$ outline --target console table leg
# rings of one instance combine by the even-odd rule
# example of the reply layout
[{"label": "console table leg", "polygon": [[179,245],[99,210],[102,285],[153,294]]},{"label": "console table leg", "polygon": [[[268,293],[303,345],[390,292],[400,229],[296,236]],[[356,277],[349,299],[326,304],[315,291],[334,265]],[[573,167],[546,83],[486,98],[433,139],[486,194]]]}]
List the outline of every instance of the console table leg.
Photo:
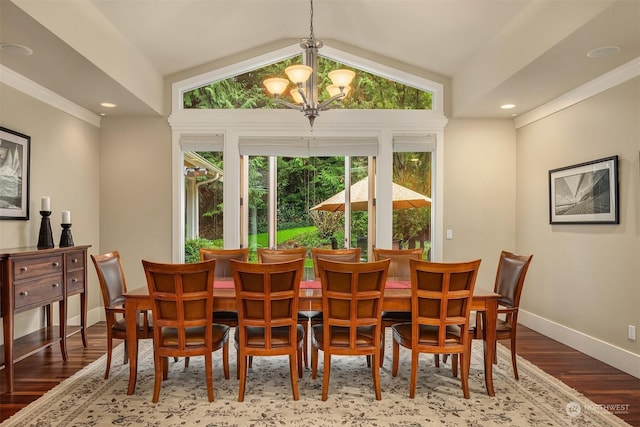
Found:
[{"label": "console table leg", "polygon": [[68,355],[66,345],[66,329],[67,317],[65,300],[64,299],[59,302],[60,321],[59,319],[60,326],[59,324],[60,332],[59,330],[60,336],[60,346],[62,358],[65,363],[68,359]]}]

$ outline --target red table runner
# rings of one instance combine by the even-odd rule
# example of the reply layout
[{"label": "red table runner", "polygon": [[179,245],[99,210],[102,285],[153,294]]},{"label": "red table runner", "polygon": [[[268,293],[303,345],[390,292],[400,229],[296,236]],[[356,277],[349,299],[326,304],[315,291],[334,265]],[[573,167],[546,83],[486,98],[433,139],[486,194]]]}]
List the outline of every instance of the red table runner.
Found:
[{"label": "red table runner", "polygon": [[[411,285],[409,281],[387,281],[384,288],[391,289],[410,289]],[[321,289],[321,281],[301,281],[300,285],[301,289]],[[224,289],[234,289],[234,282],[227,280],[221,280],[219,281],[215,281],[214,286],[215,288]]]}]

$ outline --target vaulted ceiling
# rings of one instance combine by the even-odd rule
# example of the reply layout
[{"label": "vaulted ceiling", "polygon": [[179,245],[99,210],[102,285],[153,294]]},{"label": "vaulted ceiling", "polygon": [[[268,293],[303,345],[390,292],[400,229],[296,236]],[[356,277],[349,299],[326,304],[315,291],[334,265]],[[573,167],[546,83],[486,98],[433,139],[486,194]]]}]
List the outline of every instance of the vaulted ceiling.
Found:
[{"label": "vaulted ceiling", "polygon": [[[447,111],[454,117],[487,118],[509,117],[524,113],[557,97],[640,56],[640,0],[621,0],[315,0],[314,29],[316,37],[353,55],[446,83],[448,88]],[[0,0],[0,43],[22,45],[34,50],[29,56],[17,54],[11,46],[0,51],[0,72],[7,69],[22,75],[96,114],[123,115],[165,115],[167,80],[202,68],[203,64],[228,64],[292,44],[309,35],[309,1],[299,0]],[[596,48],[619,46],[620,52],[614,55],[590,58],[586,54]],[[99,106],[104,100],[118,105],[112,111]],[[505,103],[516,104],[513,110],[499,109]]]}]

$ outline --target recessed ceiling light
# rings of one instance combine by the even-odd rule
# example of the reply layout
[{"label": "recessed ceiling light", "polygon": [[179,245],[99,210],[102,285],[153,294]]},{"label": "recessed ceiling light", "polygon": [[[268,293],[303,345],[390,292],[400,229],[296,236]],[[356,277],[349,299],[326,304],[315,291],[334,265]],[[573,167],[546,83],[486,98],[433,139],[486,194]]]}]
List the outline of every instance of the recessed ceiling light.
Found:
[{"label": "recessed ceiling light", "polygon": [[592,50],[587,53],[587,57],[592,58],[599,58],[613,55],[619,53],[622,49],[618,46],[607,46],[598,48]]},{"label": "recessed ceiling light", "polygon": [[28,56],[33,54],[33,50],[26,46],[18,44],[10,43],[0,43],[0,50],[3,52],[23,56]]},{"label": "recessed ceiling light", "polygon": [[117,105],[109,102],[104,102],[100,104],[102,106],[108,108],[115,108],[116,106]]},{"label": "recessed ceiling light", "polygon": [[515,105],[513,104],[504,104],[503,106],[502,104],[500,108],[505,109],[510,109],[515,108]]}]

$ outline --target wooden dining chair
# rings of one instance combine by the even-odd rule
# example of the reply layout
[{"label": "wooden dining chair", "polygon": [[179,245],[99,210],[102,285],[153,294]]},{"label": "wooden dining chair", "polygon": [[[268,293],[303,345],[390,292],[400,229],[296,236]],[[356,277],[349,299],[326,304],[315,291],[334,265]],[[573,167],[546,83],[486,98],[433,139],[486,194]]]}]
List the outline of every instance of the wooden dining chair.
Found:
[{"label": "wooden dining chair", "polygon": [[[113,339],[122,339],[125,343],[123,364],[127,364],[128,360],[126,325],[123,294],[128,291],[122,262],[118,250],[106,253],[91,256],[99,282],[104,306],[107,330],[107,358],[104,378],[108,379],[111,365],[113,345]],[[136,336],[137,340],[152,338],[152,327],[149,322],[148,312],[143,310]]]},{"label": "wooden dining chair", "polygon": [[436,263],[411,259],[411,304],[412,322],[392,325],[393,345],[393,359],[392,376],[396,378],[398,371],[400,345],[411,350],[411,375],[409,397],[414,398],[416,389],[419,353],[460,355],[460,374],[464,398],[469,398],[468,378],[471,347],[471,337],[469,333],[469,322],[471,301],[479,267],[481,260],[456,263]]},{"label": "wooden dining chair", "polygon": [[[307,247],[297,247],[299,248],[279,249],[257,248],[258,262],[261,263],[273,263],[284,262],[299,259],[305,259],[307,252]],[[305,339],[303,345],[303,359],[305,368],[308,368],[308,339],[306,338],[309,331],[309,326],[313,323],[318,323],[322,321],[322,311],[317,311],[302,310],[298,312],[298,321],[303,327],[305,331]]]},{"label": "wooden dining chair", "polygon": [[[249,254],[249,247],[245,248],[230,249],[210,248],[200,248],[200,261],[215,259],[216,263],[215,278],[218,280],[232,281],[233,279],[230,264],[231,259],[247,262]],[[213,315],[213,322],[223,324],[233,327],[237,326],[238,320],[237,311],[216,311]]]},{"label": "wooden dining chair", "polygon": [[349,355],[358,356],[365,355],[372,360],[371,366],[376,400],[381,400],[380,371],[381,317],[385,283],[390,260],[365,263],[350,263],[329,261],[324,259],[317,259],[322,287],[323,324],[312,326],[312,379],[317,377],[318,351],[322,350],[324,354],[324,370],[322,400],[327,401],[332,355]]},{"label": "wooden dining chair", "polygon": [[314,266],[314,273],[316,281],[320,279],[320,275],[317,261],[320,259],[342,262],[359,263],[361,255],[361,248],[330,249],[324,248],[311,248],[312,258]]},{"label": "wooden dining chair", "polygon": [[237,351],[237,358],[239,385],[238,401],[242,403],[245,394],[248,358],[252,357],[288,355],[292,390],[294,400],[299,400],[298,377],[302,377],[302,353],[305,331],[298,322],[299,289],[305,260],[298,259],[292,261],[270,264],[250,263],[231,260],[231,267],[234,279],[238,312],[238,326],[235,331],[234,340]]},{"label": "wooden dining chair", "polygon": [[213,382],[213,367],[212,352],[222,348],[223,354],[223,370],[225,379],[229,378],[228,348],[229,326],[213,323],[213,299],[215,266],[216,260],[185,264],[172,264],[158,263],[142,260],[152,305],[155,379],[152,402],[156,403],[159,397],[162,380],[167,377],[168,365],[168,357],[183,357],[205,356],[205,377],[209,402],[214,401]]},{"label": "wooden dining chair", "polygon": [[[422,259],[423,249],[389,249],[373,248],[373,252],[374,260],[378,261],[389,258],[390,262],[387,280],[410,281],[410,270],[409,259]],[[397,323],[405,323],[411,321],[411,312],[382,311],[382,324],[381,367],[384,363],[384,356],[386,343],[385,337],[386,329]]]}]

